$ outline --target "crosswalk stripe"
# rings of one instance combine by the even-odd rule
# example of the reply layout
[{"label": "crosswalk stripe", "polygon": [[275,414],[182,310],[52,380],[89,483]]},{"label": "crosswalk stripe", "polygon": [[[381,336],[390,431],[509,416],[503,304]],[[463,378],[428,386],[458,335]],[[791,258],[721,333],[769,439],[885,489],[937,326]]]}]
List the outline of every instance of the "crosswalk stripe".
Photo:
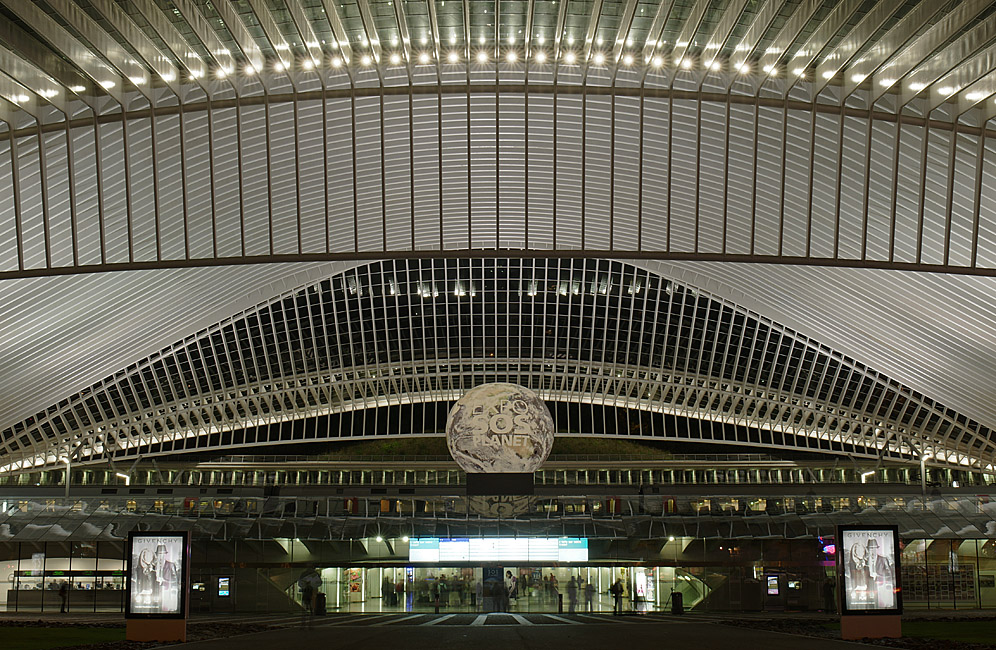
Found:
[{"label": "crosswalk stripe", "polygon": [[375,626],[380,626],[398,623],[422,617],[425,614],[416,614],[408,616],[397,619],[394,619],[385,621],[381,621],[373,624]]},{"label": "crosswalk stripe", "polygon": [[447,620],[457,615],[455,614],[448,614],[424,623],[419,624],[423,626],[435,625],[439,623]]},{"label": "crosswalk stripe", "polygon": [[542,614],[547,617],[558,621],[564,623],[576,625],[580,625],[583,624],[579,621],[575,621],[550,614]]},{"label": "crosswalk stripe", "polygon": [[514,613],[510,615],[521,625],[533,625],[533,623],[522,616]]},{"label": "crosswalk stripe", "polygon": [[488,616],[487,614],[479,614],[471,624],[473,626],[483,626]]},{"label": "crosswalk stripe", "polygon": [[365,622],[377,619],[380,619],[394,615],[390,614],[372,615],[366,614],[360,614],[343,621],[336,621],[324,622],[319,625],[324,626],[329,626],[344,625],[361,621]]}]

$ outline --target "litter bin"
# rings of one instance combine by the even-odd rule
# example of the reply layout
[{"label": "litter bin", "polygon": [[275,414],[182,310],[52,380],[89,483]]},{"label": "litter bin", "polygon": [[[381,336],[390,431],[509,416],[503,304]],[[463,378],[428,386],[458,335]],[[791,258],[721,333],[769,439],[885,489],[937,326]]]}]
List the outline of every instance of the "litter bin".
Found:
[{"label": "litter bin", "polygon": [[679,591],[674,591],[671,595],[671,613],[674,615],[682,615],[684,610],[683,605],[683,594]]},{"label": "litter bin", "polygon": [[315,595],[314,610],[314,614],[317,616],[323,616],[327,614],[326,605],[326,594],[320,592]]}]

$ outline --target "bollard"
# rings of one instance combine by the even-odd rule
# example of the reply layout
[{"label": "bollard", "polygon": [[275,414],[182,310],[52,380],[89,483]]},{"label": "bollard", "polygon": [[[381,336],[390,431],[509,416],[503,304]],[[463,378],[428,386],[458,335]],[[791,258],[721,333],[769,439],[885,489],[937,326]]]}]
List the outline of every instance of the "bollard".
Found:
[{"label": "bollard", "polygon": [[558,613],[562,614],[563,612],[563,594],[559,593],[558,594]]},{"label": "bollard", "polygon": [[435,614],[439,614],[440,608],[440,603],[438,594],[437,594],[434,601],[434,612]]}]

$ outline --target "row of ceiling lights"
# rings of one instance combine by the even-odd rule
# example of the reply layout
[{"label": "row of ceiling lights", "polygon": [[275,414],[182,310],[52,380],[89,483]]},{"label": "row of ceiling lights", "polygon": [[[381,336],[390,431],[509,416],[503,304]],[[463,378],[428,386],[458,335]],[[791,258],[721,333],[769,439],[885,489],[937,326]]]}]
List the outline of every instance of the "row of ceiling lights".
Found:
[{"label": "row of ceiling lights", "polygon": [[[560,63],[567,66],[580,65],[583,56],[570,49],[560,54]],[[415,55],[413,62],[419,65],[431,65],[435,58],[434,52],[425,50]],[[609,57],[603,52],[595,51],[588,56],[591,64],[597,67],[607,65]],[[661,70],[668,62],[664,55],[655,55],[647,60],[648,67]],[[478,50],[473,58],[478,64],[487,64],[493,59],[489,50]],[[691,70],[694,66],[693,57],[686,56],[675,60],[674,64],[684,70]],[[406,58],[401,52],[393,52],[387,58],[391,66],[405,65]],[[464,59],[460,51],[452,50],[445,55],[445,63],[458,64]],[[539,49],[532,57],[537,64],[544,64],[556,58]],[[618,58],[618,63],[625,67],[631,67],[637,62],[633,54],[625,53]],[[296,67],[306,71],[314,70],[320,65],[310,58],[306,58]],[[505,52],[505,60],[512,64],[520,62],[520,53],[513,48]],[[723,64],[714,58],[709,63],[703,62],[703,67],[714,72],[722,72]],[[329,58],[329,66],[336,69],[348,64],[343,57],[336,55]],[[269,66],[276,72],[287,72],[291,67],[281,59]],[[375,60],[371,54],[363,54],[359,59],[359,64],[364,67],[374,66]],[[781,69],[774,65],[765,65],[762,71],[770,77],[778,77]],[[228,68],[218,67],[214,75],[222,80],[234,72]],[[748,74],[751,70],[750,62],[744,62],[735,67],[739,74]],[[972,102],[986,98],[987,93],[973,92],[965,97]],[[262,72],[248,63],[242,70],[248,77]],[[944,95],[952,95],[961,89],[954,87],[940,87],[937,91]],[[792,75],[805,81],[807,74],[805,67],[792,70]],[[910,90],[919,92],[927,88],[925,84],[914,82],[909,84]],[[822,74],[824,79],[831,80],[839,71],[827,71]],[[852,81],[862,83],[868,75],[852,75]],[[895,80],[883,79],[880,84],[889,88],[895,84]],[[192,73],[191,77],[196,79],[200,76]]]},{"label": "row of ceiling lights", "polygon": [[[584,56],[568,49],[560,55],[560,62],[565,65],[580,65]],[[413,56],[413,63],[420,65],[431,65],[436,57],[432,51],[421,51]],[[592,65],[603,66],[609,62],[609,56],[597,50],[588,56]],[[539,64],[550,63],[557,58],[540,49],[532,55],[532,60]],[[406,56],[399,52],[393,52],[386,58],[392,66],[400,66],[406,64]],[[489,63],[493,58],[488,50],[478,50],[472,58],[478,63],[483,64]],[[446,53],[444,61],[450,64],[459,64],[464,58],[461,52],[454,50]],[[518,50],[510,49],[505,52],[504,60],[510,63],[517,63],[523,59]],[[319,65],[312,58],[306,58],[295,67],[305,71],[315,70]],[[658,55],[648,59],[647,64],[654,68],[663,68],[667,62],[664,56]],[[625,53],[618,58],[618,63],[626,67],[632,66],[637,62],[633,54]],[[340,68],[349,63],[343,57],[336,55],[329,58],[328,64],[332,68]],[[684,57],[675,61],[675,65],[685,70],[690,70],[695,66],[691,57]],[[275,72],[286,72],[292,67],[281,59],[268,66]],[[366,67],[374,65],[376,59],[368,53],[357,58],[360,65]],[[232,68],[218,67],[214,70],[216,78],[225,78],[235,72]],[[252,76],[263,71],[248,63],[242,70],[245,75]],[[722,70],[722,65],[717,59],[703,66],[712,71],[718,72]],[[745,62],[738,66],[737,71],[743,74],[749,73],[751,69],[750,64]],[[766,65],[765,72],[771,76],[779,76],[778,68]],[[191,79],[200,78],[199,74],[191,73]],[[805,77],[801,73],[796,76]]]},{"label": "row of ceiling lights", "polygon": [[[269,69],[279,73],[295,68],[306,71],[314,71],[321,63],[311,58],[304,58],[299,64],[289,64],[281,59],[269,65]],[[568,49],[560,55],[560,64],[568,66],[580,65],[584,56]],[[436,57],[432,51],[424,50],[414,55],[414,64],[421,65],[431,65]],[[606,66],[609,58],[604,52],[596,51],[589,55],[589,62],[596,67]],[[664,55],[654,55],[646,60],[648,68],[661,69],[668,63]],[[543,50],[538,50],[531,57],[536,64],[552,63],[555,58]],[[677,68],[690,71],[694,66],[693,57],[686,56],[673,61]],[[386,57],[392,67],[406,64],[406,58],[401,52],[393,52]],[[492,59],[491,51],[481,49],[472,57],[479,64],[488,64]],[[623,53],[616,61],[624,67],[632,67],[637,61],[632,53]],[[334,55],[327,60],[329,66],[335,70],[349,64],[342,56]],[[445,63],[458,64],[464,59],[459,51],[453,50],[446,54]],[[513,48],[505,51],[505,61],[511,64],[520,62],[520,53]],[[703,68],[719,73],[724,68],[719,60],[714,59],[709,62],[703,62]],[[965,95],[967,100],[975,102],[985,99],[992,93],[974,91]],[[360,65],[365,68],[374,65],[375,59],[371,54],[363,54],[357,58]],[[233,68],[217,67],[214,73],[216,78],[223,79],[234,73]],[[950,96],[962,90],[952,86],[941,86],[937,90],[941,95]],[[762,71],[770,77],[779,77],[779,67],[767,64]],[[241,70],[247,76],[253,76],[263,71],[247,63]],[[908,88],[917,94],[927,88],[927,84],[912,81]],[[735,67],[739,74],[748,74],[751,70],[750,62],[744,62]],[[24,95],[6,97],[15,104],[29,102],[29,97]],[[59,94],[57,90],[43,89],[38,94],[47,99]],[[797,78],[805,80],[807,71],[803,68],[797,68],[791,72]],[[850,79],[859,84],[866,80],[868,75],[854,74]],[[188,78],[195,80],[204,76],[203,72],[191,70]],[[879,84],[890,88],[897,80],[881,79]],[[114,81],[99,82],[104,89],[114,87]],[[821,75],[828,80],[836,76],[836,72],[828,71]],[[86,91],[84,87],[72,86],[70,91],[77,93]],[[143,79],[132,79],[133,83],[144,83]],[[164,78],[166,82],[174,78]]]}]

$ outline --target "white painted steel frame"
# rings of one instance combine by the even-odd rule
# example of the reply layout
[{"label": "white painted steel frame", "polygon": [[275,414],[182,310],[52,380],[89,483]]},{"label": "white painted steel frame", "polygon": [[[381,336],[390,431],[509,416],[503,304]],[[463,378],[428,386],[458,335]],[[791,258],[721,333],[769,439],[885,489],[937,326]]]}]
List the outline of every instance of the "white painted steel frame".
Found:
[{"label": "white painted steel frame", "polygon": [[[991,2],[767,3],[745,10],[744,2],[657,2],[463,3],[453,12],[435,0],[335,2],[304,0],[213,5],[177,0],[172,12],[149,0],[35,3],[1,0],[2,9],[33,30],[5,20],[0,65],[0,280],[6,298],[0,308],[0,427],[21,426],[60,409],[81,390],[251,304],[315,280],[367,258],[491,257],[499,250],[534,258],[625,257],[814,338],[953,409],[942,415],[967,431],[949,438],[963,458],[992,462],[964,445],[996,423],[996,407],[984,387],[992,384],[996,250],[995,77],[984,68],[991,59]],[[83,408],[93,422],[120,417],[96,403]],[[765,341],[737,341],[750,350]],[[930,304],[909,306],[921,294]]]}]

